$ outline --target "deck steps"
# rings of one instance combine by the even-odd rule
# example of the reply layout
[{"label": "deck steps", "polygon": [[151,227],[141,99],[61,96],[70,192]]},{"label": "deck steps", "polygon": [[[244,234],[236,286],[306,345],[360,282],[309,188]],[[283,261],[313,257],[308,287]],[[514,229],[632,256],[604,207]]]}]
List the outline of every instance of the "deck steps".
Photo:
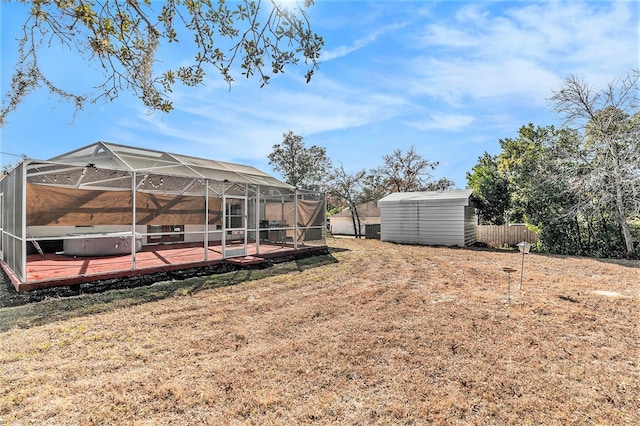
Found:
[{"label": "deck steps", "polygon": [[241,256],[229,258],[225,259],[225,262],[240,266],[254,265],[263,263],[266,261],[264,258],[256,256],[252,256]]}]

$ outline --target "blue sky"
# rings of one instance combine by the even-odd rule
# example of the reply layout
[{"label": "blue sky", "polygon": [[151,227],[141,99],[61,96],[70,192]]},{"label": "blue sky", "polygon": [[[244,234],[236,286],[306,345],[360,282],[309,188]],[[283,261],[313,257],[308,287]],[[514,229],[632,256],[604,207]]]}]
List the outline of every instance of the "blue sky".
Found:
[{"label": "blue sky", "polygon": [[[23,154],[36,159],[47,159],[100,140],[252,165],[267,172],[273,172],[266,159],[274,144],[282,142],[282,134],[290,130],[304,137],[305,144],[325,147],[331,160],[351,171],[379,166],[383,155],[415,146],[419,154],[431,161],[440,161],[433,177],[449,177],[460,189],[466,186],[465,173],[471,169],[483,152],[499,153],[498,139],[516,136],[519,127],[530,122],[539,125],[562,124],[547,102],[564,78],[573,73],[599,88],[639,67],[640,37],[640,1],[510,1],[340,1],[320,0],[309,11],[314,30],[326,39],[320,67],[309,84],[304,81],[305,67],[289,68],[263,89],[256,81],[238,77],[231,90],[212,72],[205,87],[191,88],[176,86],[173,97],[175,110],[169,114],[151,113],[135,98],[125,95],[112,102],[97,101],[73,116],[73,107],[41,89],[31,94],[0,130],[1,164],[16,162],[15,154]],[[55,45],[44,52],[40,60],[50,79],[69,91],[90,89],[96,81],[97,66],[81,60]],[[22,5],[1,2],[1,88],[6,93],[16,55],[16,39],[25,15]],[[179,45],[170,49],[163,45],[158,56],[169,68],[189,59]]]}]

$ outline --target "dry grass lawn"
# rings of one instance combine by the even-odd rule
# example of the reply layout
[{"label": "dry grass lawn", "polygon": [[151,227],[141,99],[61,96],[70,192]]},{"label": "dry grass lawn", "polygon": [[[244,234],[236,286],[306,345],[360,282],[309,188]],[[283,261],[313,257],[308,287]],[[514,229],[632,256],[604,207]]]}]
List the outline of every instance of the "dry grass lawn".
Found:
[{"label": "dry grass lawn", "polygon": [[[507,277],[501,267],[520,268],[521,255],[515,252],[396,245],[373,240],[329,239],[336,262],[198,292],[178,291],[163,299],[70,318],[24,329],[15,327],[0,333],[0,424],[17,425],[294,424],[488,424],[495,425],[640,424],[640,263],[528,254],[525,261],[524,290],[520,290],[520,271],[512,275],[511,300],[507,302]],[[32,306],[44,308],[49,300]]]}]

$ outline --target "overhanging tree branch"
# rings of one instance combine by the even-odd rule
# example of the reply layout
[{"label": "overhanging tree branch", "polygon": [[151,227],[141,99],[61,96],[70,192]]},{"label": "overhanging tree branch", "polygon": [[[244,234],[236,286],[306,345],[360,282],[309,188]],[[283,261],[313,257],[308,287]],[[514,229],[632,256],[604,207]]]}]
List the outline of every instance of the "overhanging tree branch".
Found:
[{"label": "overhanging tree branch", "polygon": [[[123,91],[131,92],[152,110],[169,111],[174,107],[169,96],[176,81],[191,87],[203,84],[210,68],[218,71],[229,85],[237,71],[248,77],[256,74],[262,86],[268,84],[271,74],[283,73],[286,66],[297,64],[302,59],[309,68],[306,75],[307,82],[318,65],[319,54],[324,43],[321,37],[312,32],[305,9],[312,5],[314,1],[306,0],[304,4],[282,8],[276,0],[264,1],[243,0],[230,6],[223,0],[165,0],[161,6],[150,0],[99,0],[92,2],[81,0],[34,0],[23,25],[23,37],[19,43],[19,58],[9,91],[5,94],[0,113],[0,125],[4,124],[7,115],[16,109],[26,96],[41,85],[65,99],[72,100],[78,109],[88,100],[95,101],[101,98],[113,100]],[[49,46],[58,44],[71,50],[75,49],[89,61],[98,61],[103,72],[104,81],[97,85],[97,93],[89,95],[72,93],[62,88],[46,76],[38,62],[38,53],[43,41]],[[176,69],[156,70],[158,66],[155,56],[162,42],[177,43],[181,38],[194,53],[191,62]],[[267,61],[271,67],[265,70]]]}]

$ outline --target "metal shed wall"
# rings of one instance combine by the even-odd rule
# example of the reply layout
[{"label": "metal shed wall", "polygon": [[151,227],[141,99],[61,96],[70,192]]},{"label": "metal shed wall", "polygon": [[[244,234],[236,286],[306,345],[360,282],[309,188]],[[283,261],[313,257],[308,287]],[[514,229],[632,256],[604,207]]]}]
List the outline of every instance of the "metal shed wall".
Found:
[{"label": "metal shed wall", "polygon": [[477,225],[478,221],[477,216],[475,213],[475,208],[472,206],[464,206],[465,216],[465,220],[464,224],[465,234],[465,247],[476,243],[477,239]]},{"label": "metal shed wall", "polygon": [[439,193],[404,193],[393,194],[380,200],[378,204],[381,210],[381,226],[380,237],[382,241],[415,244],[458,246],[474,244],[476,237],[476,220],[474,209],[469,206],[470,191],[451,191],[443,196]]}]

